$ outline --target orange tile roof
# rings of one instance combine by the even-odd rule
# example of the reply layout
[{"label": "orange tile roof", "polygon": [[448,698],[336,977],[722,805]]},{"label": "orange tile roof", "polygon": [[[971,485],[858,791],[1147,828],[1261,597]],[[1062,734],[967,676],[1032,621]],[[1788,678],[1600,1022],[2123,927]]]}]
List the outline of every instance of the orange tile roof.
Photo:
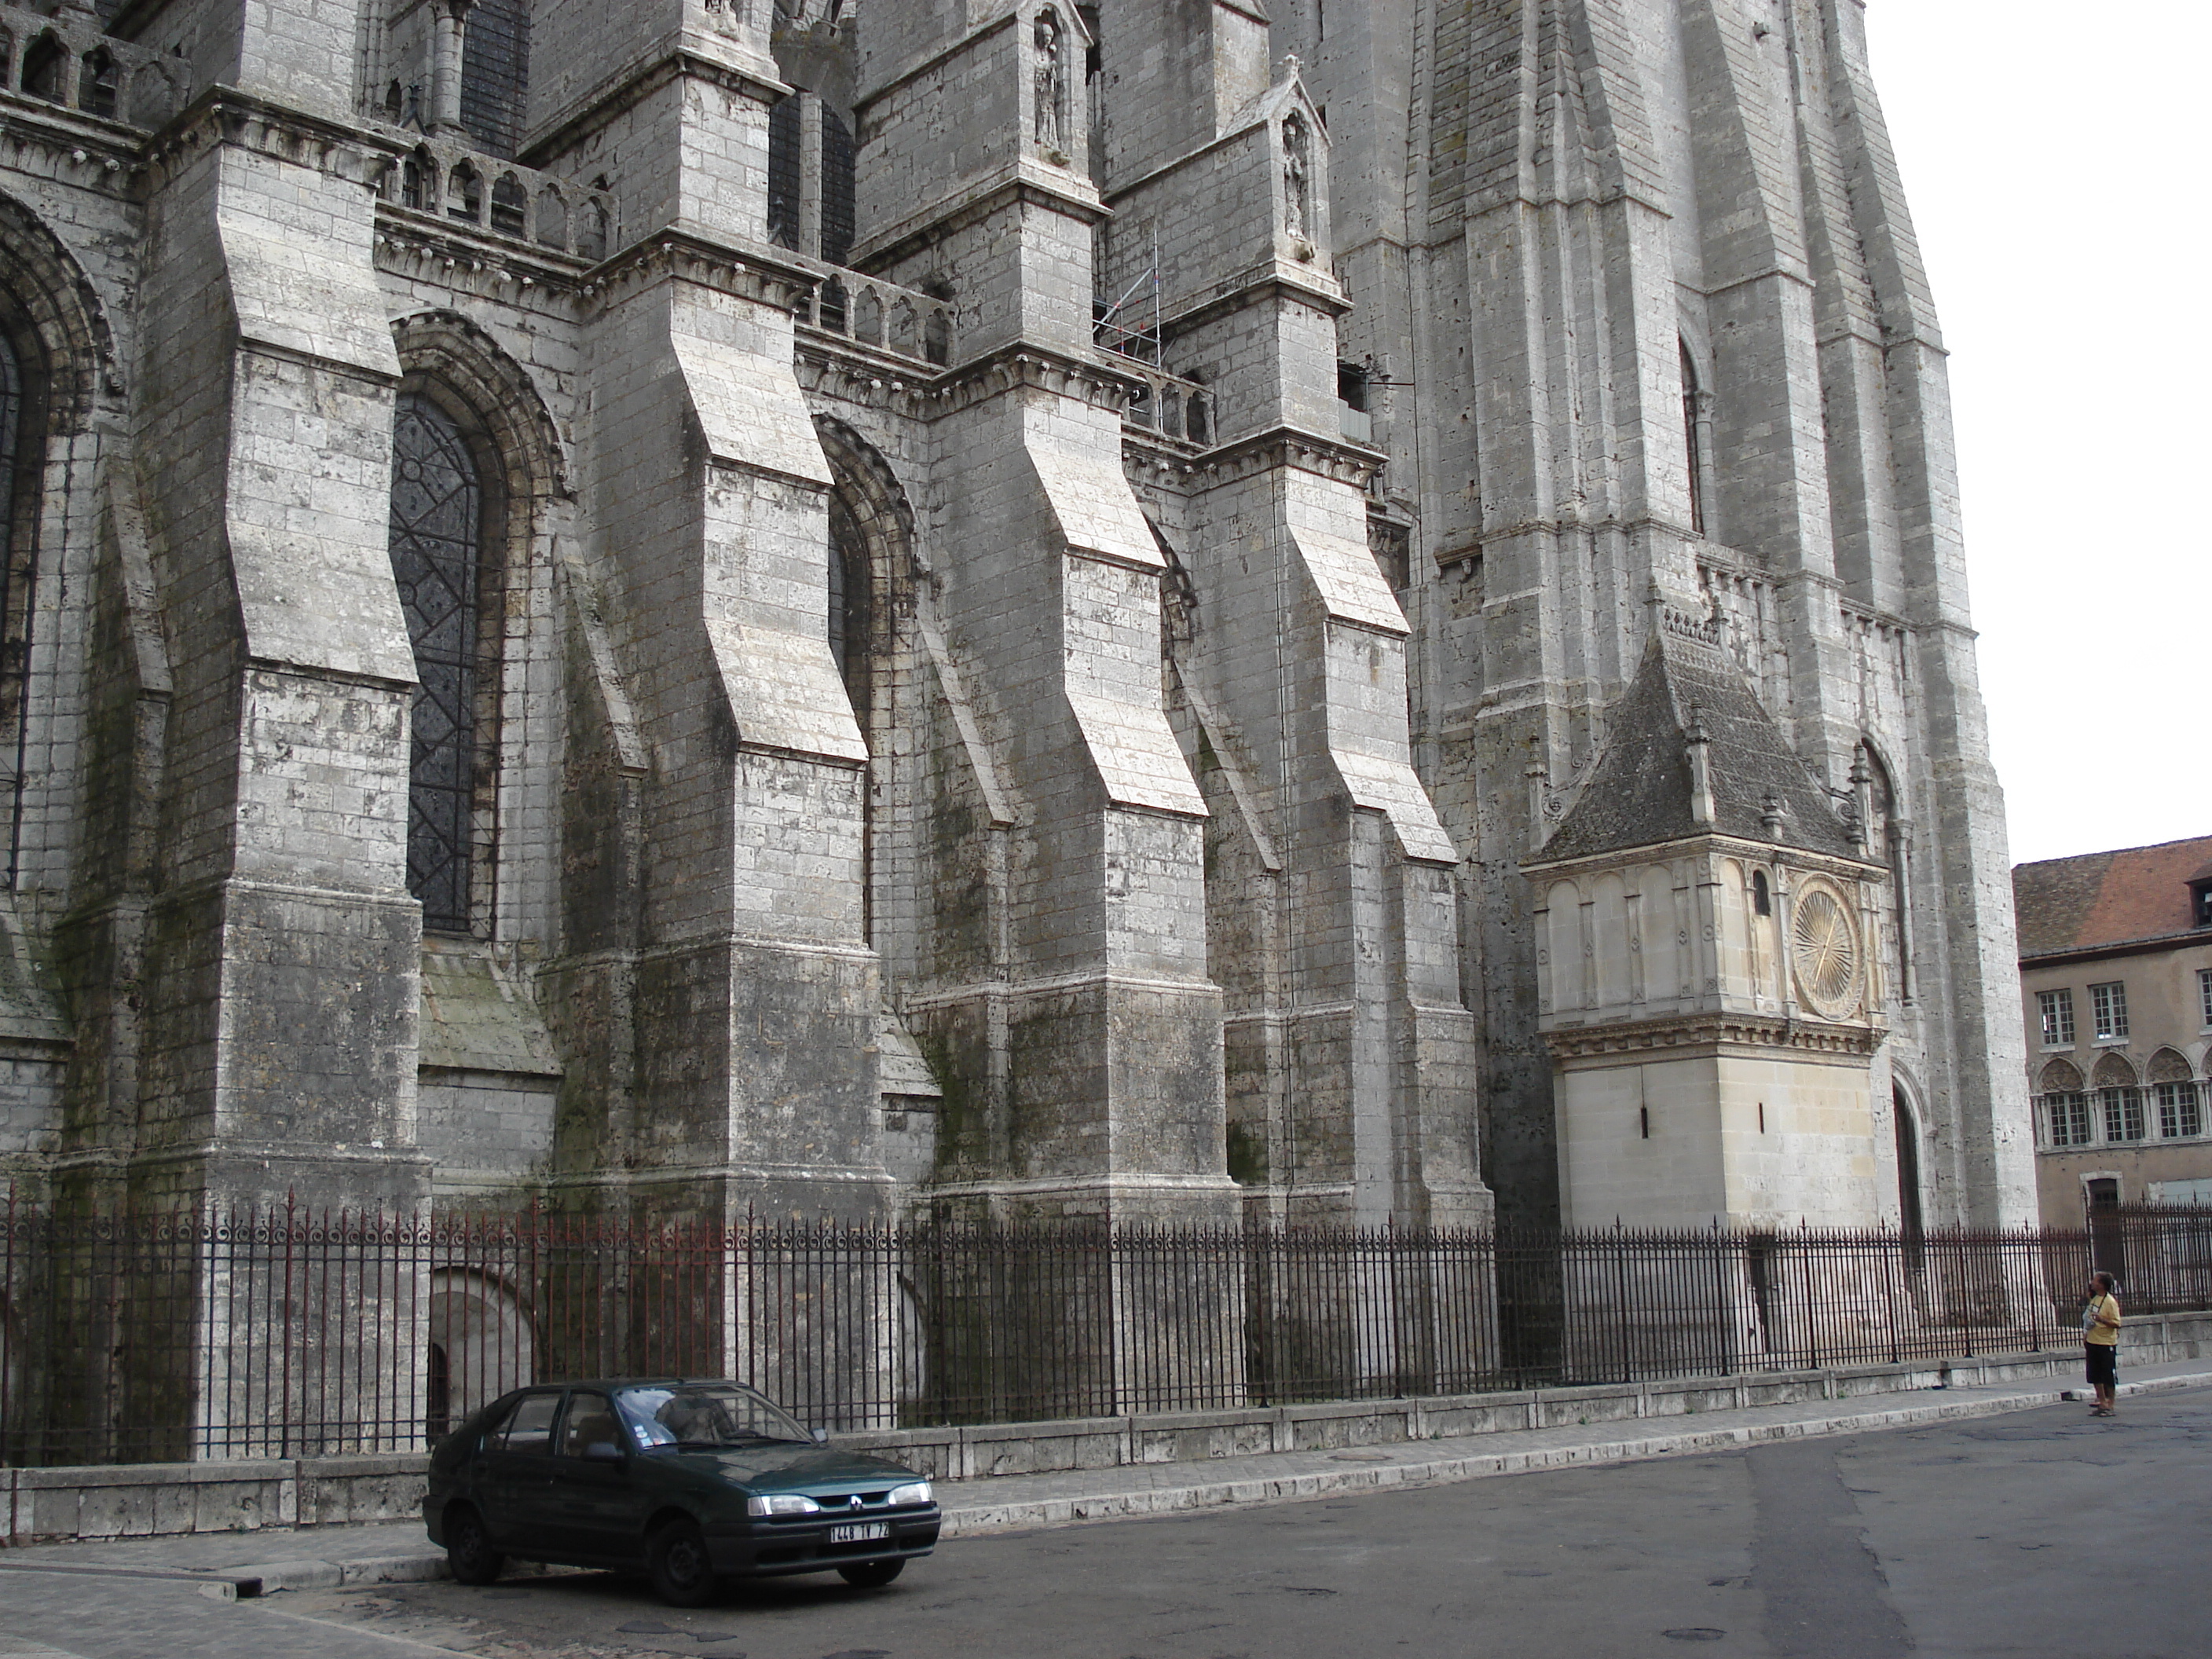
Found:
[{"label": "orange tile roof", "polygon": [[2212,836],[2138,848],[2103,852],[2016,866],[2013,872],[2020,951],[2023,958],[2057,952],[2085,950],[2189,933],[2193,929],[2189,883],[2212,870]]}]

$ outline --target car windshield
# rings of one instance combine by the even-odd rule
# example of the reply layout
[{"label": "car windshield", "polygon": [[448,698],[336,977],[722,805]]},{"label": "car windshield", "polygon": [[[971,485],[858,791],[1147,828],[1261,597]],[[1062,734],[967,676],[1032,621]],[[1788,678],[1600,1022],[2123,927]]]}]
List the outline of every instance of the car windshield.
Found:
[{"label": "car windshield", "polygon": [[809,1443],[809,1431],[761,1395],[732,1383],[644,1385],[619,1389],[616,1395],[638,1446],[713,1449],[764,1443]]}]

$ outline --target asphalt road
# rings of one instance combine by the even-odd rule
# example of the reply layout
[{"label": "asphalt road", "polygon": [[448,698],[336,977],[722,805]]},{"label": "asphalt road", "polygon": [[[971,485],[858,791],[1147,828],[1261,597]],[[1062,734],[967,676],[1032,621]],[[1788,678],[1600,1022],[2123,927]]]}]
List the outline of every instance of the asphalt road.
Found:
[{"label": "asphalt road", "polygon": [[46,1649],[79,1659],[376,1659],[456,1650],[493,1659],[579,1659],[677,1653],[744,1659],[1316,1659],[1393,1654],[1574,1659],[1697,1654],[1881,1659],[1898,1655],[2197,1659],[2212,1651],[2212,1576],[2204,1565],[2212,1478],[2212,1392],[2130,1401],[2117,1422],[2092,1421],[2075,1405],[1935,1429],[1776,1444],[1735,1454],[1486,1480],[1455,1486],[952,1541],[887,1589],[854,1592],[832,1578],[778,1581],[737,1590],[720,1606],[690,1614],[659,1607],[641,1586],[605,1574],[572,1574],[476,1590],[443,1583],[215,1603],[188,1585],[0,1572],[0,1659]]}]

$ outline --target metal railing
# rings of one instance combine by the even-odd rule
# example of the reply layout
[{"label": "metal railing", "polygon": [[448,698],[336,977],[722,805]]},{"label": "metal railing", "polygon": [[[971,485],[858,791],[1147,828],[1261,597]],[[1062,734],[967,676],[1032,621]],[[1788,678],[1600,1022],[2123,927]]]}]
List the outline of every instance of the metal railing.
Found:
[{"label": "metal railing", "polygon": [[2081,1285],[2094,1264],[2117,1272],[2127,1314],[2212,1309],[2212,1210],[2102,1212],[2087,1231],[1582,1233],[914,1222],[898,1225],[647,1224],[549,1213],[416,1218],[282,1210],[85,1216],[10,1200],[0,1222],[0,1462],[21,1465],[420,1451],[478,1406],[522,1383],[607,1375],[737,1376],[820,1424],[846,1429],[1051,1419],[1934,1359],[2078,1343]]}]

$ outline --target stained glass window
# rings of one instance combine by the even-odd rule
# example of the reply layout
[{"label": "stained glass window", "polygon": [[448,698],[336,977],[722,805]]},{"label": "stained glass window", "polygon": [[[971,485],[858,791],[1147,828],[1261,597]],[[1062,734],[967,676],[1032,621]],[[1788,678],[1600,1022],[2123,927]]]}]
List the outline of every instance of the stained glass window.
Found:
[{"label": "stained glass window", "polygon": [[417,394],[401,394],[397,409],[389,534],[391,556],[410,630],[419,685],[414,699],[407,860],[408,889],[423,903],[426,929],[467,932],[471,917],[478,587],[482,552],[482,490],[477,465],[455,422],[436,405]]}]

